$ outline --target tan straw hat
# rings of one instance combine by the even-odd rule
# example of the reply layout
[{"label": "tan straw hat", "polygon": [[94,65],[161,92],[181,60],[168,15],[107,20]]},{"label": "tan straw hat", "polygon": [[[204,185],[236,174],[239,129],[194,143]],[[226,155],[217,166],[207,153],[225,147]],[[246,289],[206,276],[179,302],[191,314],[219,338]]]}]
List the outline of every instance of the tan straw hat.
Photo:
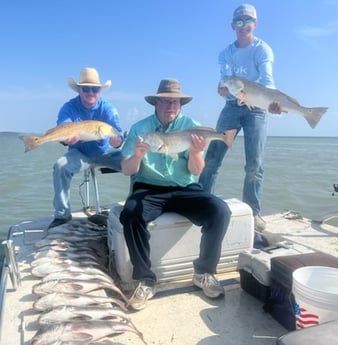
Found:
[{"label": "tan straw hat", "polygon": [[181,104],[182,105],[186,104],[192,100],[192,97],[189,96],[182,93],[181,93],[179,81],[175,79],[163,79],[162,81],[161,79],[158,89],[157,94],[148,96],[145,97],[145,99],[149,104],[154,105],[155,105],[158,98],[166,97],[167,98],[180,98]]},{"label": "tan straw hat", "polygon": [[80,70],[79,81],[78,83],[72,78],[68,78],[68,83],[71,88],[76,92],[79,92],[79,87],[84,86],[96,86],[101,87],[102,90],[105,89],[109,88],[111,85],[111,80],[108,80],[103,84],[100,83],[99,75],[96,69],[87,67]]}]

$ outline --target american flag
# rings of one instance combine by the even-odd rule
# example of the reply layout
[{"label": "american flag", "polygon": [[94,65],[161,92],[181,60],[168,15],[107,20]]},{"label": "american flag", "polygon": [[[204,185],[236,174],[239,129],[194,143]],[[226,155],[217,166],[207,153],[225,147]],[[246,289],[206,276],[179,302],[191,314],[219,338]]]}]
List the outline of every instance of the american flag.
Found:
[{"label": "american flag", "polygon": [[297,303],[295,306],[295,312],[296,328],[298,329],[319,324],[319,316],[308,312],[307,309],[300,307]]}]

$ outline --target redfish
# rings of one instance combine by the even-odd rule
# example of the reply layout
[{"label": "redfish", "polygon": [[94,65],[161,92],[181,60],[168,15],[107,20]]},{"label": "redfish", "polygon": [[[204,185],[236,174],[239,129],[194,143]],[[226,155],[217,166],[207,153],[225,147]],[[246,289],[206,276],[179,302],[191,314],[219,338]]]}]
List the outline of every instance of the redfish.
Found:
[{"label": "redfish", "polygon": [[322,116],[327,111],[328,107],[305,107],[299,104],[297,100],[278,90],[269,88],[255,82],[250,81],[243,78],[232,76],[228,76],[221,80],[221,86],[227,87],[230,93],[239,100],[239,104],[244,104],[250,108],[257,107],[268,110],[270,104],[277,101],[281,107],[283,112],[302,114],[312,128],[315,128]]}]

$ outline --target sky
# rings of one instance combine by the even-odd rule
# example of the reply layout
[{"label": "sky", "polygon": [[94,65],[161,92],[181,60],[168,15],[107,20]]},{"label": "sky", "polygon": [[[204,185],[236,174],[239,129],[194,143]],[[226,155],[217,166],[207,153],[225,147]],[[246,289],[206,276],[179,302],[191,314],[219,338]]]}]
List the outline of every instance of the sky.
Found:
[{"label": "sky", "polygon": [[[230,0],[172,0],[168,1],[160,0],[2,0],[0,15],[1,78],[0,87],[0,131],[27,133],[42,133],[55,126],[58,112],[61,106],[76,95],[67,84],[68,76],[78,80],[80,70],[84,67],[94,67],[99,71],[101,82],[112,79],[112,87],[102,93],[103,97],[113,103],[118,109],[123,129],[127,130],[136,121],[152,113],[154,108],[144,101],[144,96],[156,93],[160,79],[169,77],[179,79],[182,92],[193,96],[193,101],[183,107],[183,112],[207,126],[215,127],[218,116],[224,104],[224,99],[217,94],[216,90],[219,79],[218,53],[236,38],[230,24],[233,11],[242,2]],[[338,0],[253,0],[249,2],[256,7],[258,20],[255,35],[264,40],[272,47],[275,56],[274,71],[275,82],[278,89],[295,98],[303,106],[325,106],[329,108],[315,129],[311,128],[302,116],[297,114],[269,115],[268,136],[338,136]]]}]

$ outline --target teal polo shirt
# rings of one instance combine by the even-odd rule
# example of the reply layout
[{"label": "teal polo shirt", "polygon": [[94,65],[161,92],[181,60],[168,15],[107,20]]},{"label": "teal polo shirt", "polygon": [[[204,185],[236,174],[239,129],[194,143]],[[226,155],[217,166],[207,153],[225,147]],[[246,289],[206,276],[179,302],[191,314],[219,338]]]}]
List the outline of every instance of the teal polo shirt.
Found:
[{"label": "teal polo shirt", "polygon": [[[180,153],[174,158],[168,155],[161,153],[157,153],[148,151],[143,158],[140,167],[139,171],[133,178],[133,182],[139,182],[161,186],[186,186],[196,181],[197,177],[188,170],[188,159],[189,153],[187,150]],[[170,123],[169,127],[165,130],[155,114],[151,115],[146,118],[141,120],[133,125],[130,130],[122,148],[122,155],[125,157],[133,156],[135,143],[139,138],[140,135],[147,132],[160,132],[164,133],[182,130],[198,126],[201,126],[198,122],[180,113],[174,121]]]}]

